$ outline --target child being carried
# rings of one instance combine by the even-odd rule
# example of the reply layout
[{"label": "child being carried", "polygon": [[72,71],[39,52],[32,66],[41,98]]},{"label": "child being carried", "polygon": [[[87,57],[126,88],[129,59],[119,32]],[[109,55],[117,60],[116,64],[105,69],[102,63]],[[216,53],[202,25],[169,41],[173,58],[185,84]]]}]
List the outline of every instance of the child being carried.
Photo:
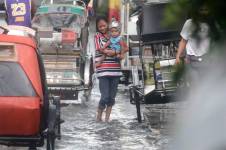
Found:
[{"label": "child being carried", "polygon": [[[120,23],[114,20],[113,20],[109,26],[110,34],[110,38],[108,42],[102,47],[104,48],[100,48],[103,50],[109,47],[110,47],[110,49],[115,51],[115,55],[117,60],[121,60],[120,59],[118,59],[124,55],[122,52],[122,47],[127,47],[120,34],[121,30],[120,32]],[[101,65],[101,64],[104,60],[107,57],[104,55],[102,55],[96,63],[96,65],[97,67]]]}]

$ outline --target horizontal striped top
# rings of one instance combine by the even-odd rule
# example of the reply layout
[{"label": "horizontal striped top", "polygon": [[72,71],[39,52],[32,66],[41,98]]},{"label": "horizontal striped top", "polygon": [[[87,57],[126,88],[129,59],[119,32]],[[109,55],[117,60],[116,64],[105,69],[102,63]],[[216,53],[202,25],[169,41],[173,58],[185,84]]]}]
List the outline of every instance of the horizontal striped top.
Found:
[{"label": "horizontal striped top", "polygon": [[[119,60],[114,57],[110,57],[106,56],[105,58],[100,65],[101,66],[96,67],[96,71],[97,77],[110,76],[122,76],[121,65]],[[101,57],[103,55],[99,50],[104,47],[104,46],[107,42],[109,39],[102,34],[98,32],[97,32],[94,38],[95,44],[96,53],[95,54],[95,60],[97,61],[99,57]]]}]

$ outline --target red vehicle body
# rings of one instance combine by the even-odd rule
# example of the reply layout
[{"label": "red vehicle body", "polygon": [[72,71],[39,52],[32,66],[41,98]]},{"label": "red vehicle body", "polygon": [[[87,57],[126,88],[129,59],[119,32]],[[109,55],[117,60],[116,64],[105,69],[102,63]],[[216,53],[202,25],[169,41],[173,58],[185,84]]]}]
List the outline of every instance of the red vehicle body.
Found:
[{"label": "red vehicle body", "polygon": [[[36,54],[36,46],[32,39],[30,38],[5,35],[0,35],[0,41],[1,45],[12,45],[16,54],[14,60],[10,60],[19,64],[27,76],[31,83],[35,91],[36,95],[33,97],[27,97],[23,96],[17,97],[7,97],[7,94],[0,98],[0,135],[25,135],[23,136],[31,135],[35,135],[39,132],[40,120],[40,115],[41,107],[43,99],[41,81],[39,68],[34,66],[39,66]],[[1,57],[0,60],[1,62]]]},{"label": "red vehicle body", "polygon": [[[59,98],[48,96],[48,90],[46,82],[44,67],[41,56],[37,49],[35,41],[32,37],[28,36],[0,34],[0,144],[11,146],[24,146],[33,149],[44,145],[44,139],[47,138],[47,150],[54,150],[55,140],[58,136],[60,139],[60,105]],[[3,28],[7,33],[8,31]]]}]

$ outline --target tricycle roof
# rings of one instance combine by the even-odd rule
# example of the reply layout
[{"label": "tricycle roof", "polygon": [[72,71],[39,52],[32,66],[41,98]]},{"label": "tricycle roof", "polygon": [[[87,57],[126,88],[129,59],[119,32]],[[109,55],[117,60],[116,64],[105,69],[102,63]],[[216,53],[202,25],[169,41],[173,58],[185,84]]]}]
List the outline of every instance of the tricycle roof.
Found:
[{"label": "tricycle roof", "polygon": [[37,11],[37,14],[42,14],[57,13],[66,13],[79,15],[83,16],[85,11],[85,8],[81,6],[77,6],[76,4],[76,6],[65,4],[51,4],[49,5],[44,5],[39,7]]}]

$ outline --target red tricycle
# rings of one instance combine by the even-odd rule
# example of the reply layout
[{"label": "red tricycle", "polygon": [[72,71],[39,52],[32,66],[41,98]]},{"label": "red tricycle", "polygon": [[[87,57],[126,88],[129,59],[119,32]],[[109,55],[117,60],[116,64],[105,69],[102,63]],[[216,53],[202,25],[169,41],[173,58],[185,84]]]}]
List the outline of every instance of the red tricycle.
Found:
[{"label": "red tricycle", "polygon": [[48,97],[48,90],[46,82],[45,72],[43,62],[39,52],[36,46],[36,43],[31,36],[34,32],[33,30],[25,27],[7,26],[5,27],[0,27],[2,32],[0,35],[0,144],[10,146],[16,146],[29,147],[29,149],[35,149],[44,145],[45,138],[47,141],[46,145],[47,150],[54,150],[55,140],[56,138],[60,138],[60,125],[61,121],[60,116],[60,97]]}]

